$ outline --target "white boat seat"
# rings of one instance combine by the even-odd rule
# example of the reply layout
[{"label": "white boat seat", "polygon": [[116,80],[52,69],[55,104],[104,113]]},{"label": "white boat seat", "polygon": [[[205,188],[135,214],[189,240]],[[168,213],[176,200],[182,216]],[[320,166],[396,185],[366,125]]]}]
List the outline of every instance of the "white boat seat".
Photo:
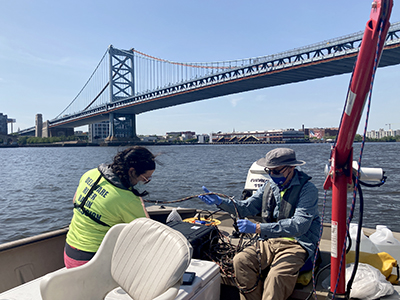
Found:
[{"label": "white boat seat", "polygon": [[74,268],[61,270],[45,275],[40,284],[40,289],[43,300],[77,300],[104,299],[109,292],[120,285],[133,300],[146,300],[155,299],[159,300],[174,299],[179,291],[183,275],[190,263],[192,252],[192,247],[185,237],[179,232],[159,222],[145,218],[139,218],[128,224],[119,224],[112,227],[105,236],[96,255],[87,264]]}]

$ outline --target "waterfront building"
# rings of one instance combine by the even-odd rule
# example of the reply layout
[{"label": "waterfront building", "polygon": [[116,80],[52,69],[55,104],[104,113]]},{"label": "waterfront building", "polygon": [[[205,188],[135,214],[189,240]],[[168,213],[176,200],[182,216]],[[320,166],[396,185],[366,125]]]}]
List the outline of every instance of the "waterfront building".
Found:
[{"label": "waterfront building", "polygon": [[104,121],[99,123],[89,124],[89,126],[88,139],[89,143],[96,143],[100,141],[104,141],[109,135],[109,121]]},{"label": "waterfront building", "polygon": [[197,137],[198,143],[204,143],[208,142],[209,138],[210,137],[206,134],[199,134],[195,137]]},{"label": "waterfront building", "polygon": [[7,119],[7,115],[3,115],[3,113],[0,113],[0,134],[8,135],[6,134],[8,134]]},{"label": "waterfront building", "polygon": [[299,141],[304,140],[305,136],[304,131],[298,131],[293,129],[289,129],[282,132],[282,140],[286,142],[293,141]]},{"label": "waterfront building", "polygon": [[212,137],[210,139],[214,143],[271,143],[294,142],[301,142],[305,140],[307,135],[311,138],[323,139],[327,136],[336,136],[338,132],[338,128],[304,128],[304,126],[299,130],[292,129],[287,129],[260,131],[233,132],[229,133],[224,133],[220,132],[216,133],[212,133]]},{"label": "waterfront building", "polygon": [[196,134],[195,132],[187,131],[181,131],[179,132],[167,132],[166,135],[167,140],[178,140],[185,141],[183,140],[193,139]]},{"label": "waterfront building", "polygon": [[338,133],[339,129],[334,127],[335,128],[307,128],[303,131],[305,131],[305,135],[308,135],[310,139],[311,138],[323,139],[324,138],[327,136],[336,136]]},{"label": "waterfront building", "polygon": [[141,139],[141,141],[146,142],[154,142],[154,143],[158,141],[160,139],[156,136],[154,135],[152,136],[146,136],[140,137]]},{"label": "waterfront building", "polygon": [[400,136],[400,131],[399,129],[395,130],[391,129],[387,130],[385,130],[382,128],[380,128],[380,129],[376,131],[376,130],[367,131],[366,133],[366,137],[373,139],[380,139],[386,137],[391,137]]},{"label": "waterfront building", "polygon": [[288,129],[284,130],[255,131],[223,133],[221,132],[216,133],[212,133],[212,139],[211,137],[213,143],[275,143],[293,141],[295,142],[304,141],[304,131],[302,130],[297,131],[293,129]]},{"label": "waterfront building", "polygon": [[79,131],[75,131],[74,133],[75,137],[76,137],[80,140],[87,140],[88,136],[88,133],[87,132]]}]

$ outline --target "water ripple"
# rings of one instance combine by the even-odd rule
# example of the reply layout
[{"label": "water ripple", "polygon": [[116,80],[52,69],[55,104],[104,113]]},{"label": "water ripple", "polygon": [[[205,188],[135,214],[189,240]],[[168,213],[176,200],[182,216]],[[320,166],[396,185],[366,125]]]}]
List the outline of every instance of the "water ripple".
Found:
[{"label": "water ripple", "polygon": [[[81,176],[86,171],[97,166],[101,163],[109,163],[117,152],[124,148],[118,147],[78,147],[76,148],[12,148],[0,149],[0,161],[4,174],[0,178],[0,200],[3,208],[0,212],[0,243],[17,239],[60,228],[68,225],[72,216],[72,199]],[[152,200],[171,201],[202,193],[202,185],[206,186],[209,190],[225,194],[239,199],[244,185],[248,169],[254,161],[262,157],[277,145],[195,145],[191,146],[152,146],[148,148],[154,153],[161,153],[157,158],[159,164],[151,182],[147,187],[150,194],[148,198]],[[368,143],[365,147],[362,164],[363,167],[382,167],[388,179],[386,184],[379,188],[364,188],[363,192],[365,200],[364,225],[370,227],[383,223],[393,230],[400,231],[400,225],[397,221],[400,201],[400,190],[397,184],[400,180],[400,157],[400,143]],[[319,204],[321,211],[325,192],[323,186],[325,180],[324,165],[328,162],[331,150],[329,144],[297,144],[288,146],[296,151],[297,157],[308,162],[301,168],[311,176],[313,181],[319,190]],[[209,210],[211,208],[196,198],[175,204],[172,206],[192,207]],[[325,222],[330,222],[331,210],[331,192],[327,193]],[[355,160],[358,159],[359,144],[354,145]],[[358,218],[358,199],[354,218]],[[348,202],[350,207],[352,194],[348,193]]]}]

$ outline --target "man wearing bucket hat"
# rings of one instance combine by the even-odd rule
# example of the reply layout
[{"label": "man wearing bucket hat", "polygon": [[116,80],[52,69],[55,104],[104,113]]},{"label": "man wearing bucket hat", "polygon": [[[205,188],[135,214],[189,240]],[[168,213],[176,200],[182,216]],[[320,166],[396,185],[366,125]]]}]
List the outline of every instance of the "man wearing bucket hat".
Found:
[{"label": "man wearing bucket hat", "polygon": [[[277,148],[268,152],[266,156],[258,160],[257,164],[262,165],[271,178],[250,197],[242,201],[237,201],[235,207],[230,199],[223,199],[215,195],[204,195],[198,197],[209,205],[215,204],[220,208],[234,215],[236,206],[240,218],[237,223],[240,233],[256,233],[260,235],[261,241],[255,245],[248,247],[234,257],[233,262],[236,280],[240,293],[241,299],[261,299],[265,300],[269,299],[280,300],[287,299],[292,293],[295,287],[299,271],[307,259],[313,259],[319,238],[320,222],[318,207],[318,191],[314,184],[310,182],[311,177],[301,171],[297,170],[296,166],[305,165],[304,161],[296,159],[295,151],[288,148]],[[262,223],[254,223],[244,218],[248,216],[254,216],[260,214],[262,218]],[[260,268],[265,276],[264,283],[260,278]],[[203,186],[205,193],[210,192]]]}]

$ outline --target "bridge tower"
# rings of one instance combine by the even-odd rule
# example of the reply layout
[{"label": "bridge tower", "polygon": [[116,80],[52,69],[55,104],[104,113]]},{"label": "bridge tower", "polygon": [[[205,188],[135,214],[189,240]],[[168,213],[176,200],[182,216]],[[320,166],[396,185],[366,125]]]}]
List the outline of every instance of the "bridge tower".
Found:
[{"label": "bridge tower", "polygon": [[[35,119],[35,137],[42,137],[43,135],[43,121],[42,114],[36,114]],[[50,135],[46,132],[45,136],[46,136]]]},{"label": "bridge tower", "polygon": [[[110,45],[108,50],[109,52],[109,70],[110,104],[125,98],[133,96],[135,92],[134,79],[134,53],[127,51],[117,49]],[[139,139],[136,134],[136,114],[125,114],[109,113],[109,135],[106,141],[125,140],[134,141]]]}]

